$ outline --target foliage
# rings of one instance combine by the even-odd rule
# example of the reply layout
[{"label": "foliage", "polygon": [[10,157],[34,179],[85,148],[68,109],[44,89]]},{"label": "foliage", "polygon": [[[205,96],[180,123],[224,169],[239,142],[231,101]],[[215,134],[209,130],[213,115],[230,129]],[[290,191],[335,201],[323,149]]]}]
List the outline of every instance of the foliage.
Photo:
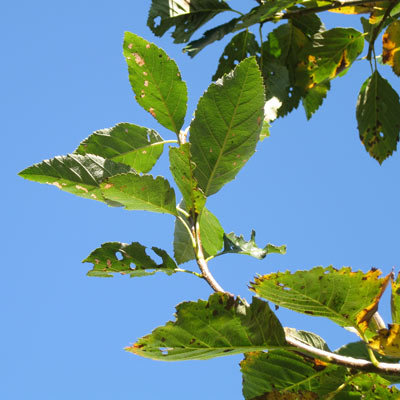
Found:
[{"label": "foliage", "polygon": [[[168,275],[184,272],[206,281],[215,292],[207,299],[177,305],[175,321],[169,321],[125,350],[152,359],[170,361],[204,359],[242,353],[243,394],[245,399],[398,399],[400,393],[392,384],[400,381],[400,278],[391,274],[382,278],[380,270],[354,271],[350,268],[316,267],[307,271],[278,272],[256,277],[249,287],[260,297],[254,297],[251,303],[224,290],[209,271],[208,264],[213,258],[230,253],[246,255],[262,260],[270,253],[285,254],[287,247],[268,244],[261,248],[256,245],[254,230],[248,241],[232,232],[226,233],[215,215],[206,208],[207,199],[233,180],[254,153],[258,142],[268,137],[271,124],[275,118],[285,116],[302,104],[309,119],[317,111],[330,89],[331,80],[348,72],[354,62],[360,59],[366,41],[368,49],[365,59],[370,62],[372,71],[360,90],[356,112],[361,140],[371,156],[381,163],[396,150],[400,128],[400,103],[398,94],[378,72],[376,60],[391,67],[396,75],[400,74],[399,44],[400,40],[399,1],[373,1],[327,2],[323,1],[263,0],[246,13],[233,10],[227,2],[220,0],[152,0],[148,24],[156,35],[161,36],[171,29],[175,43],[187,43],[184,49],[191,57],[213,42],[234,32],[221,57],[212,83],[200,99],[193,119],[187,129],[182,129],[187,108],[187,89],[176,63],[159,47],[132,33],[125,33],[123,49],[129,72],[129,80],[138,103],[172,134],[174,139],[164,140],[155,130],[127,123],[95,132],[82,142],[74,153],[44,161],[20,171],[20,176],[33,181],[50,184],[78,196],[103,202],[109,206],[168,214],[174,218],[175,226],[173,245],[174,257],[156,247],[150,248],[162,261],[157,263],[140,243],[109,242],[94,250],[83,262],[93,264],[88,276],[111,277],[116,273],[133,277],[148,276],[160,271]],[[298,312],[327,318],[358,335],[357,341],[332,352],[325,341],[316,334],[282,326],[266,301]],[[370,13],[369,20],[362,18],[363,33],[351,28],[334,28],[327,31],[317,14],[325,10],[347,14]],[[163,177],[148,174],[168,144],[170,169],[174,184]],[[381,296],[390,285],[392,322],[387,328],[377,312]],[[236,13],[236,17],[205,32],[201,38],[190,41],[193,35],[208,21],[227,12]],[[383,55],[375,57],[375,42],[383,30]],[[263,38],[262,30],[266,22],[280,22]],[[201,273],[180,266],[194,259]],[[259,28],[260,43],[252,30],[254,25]]]}]

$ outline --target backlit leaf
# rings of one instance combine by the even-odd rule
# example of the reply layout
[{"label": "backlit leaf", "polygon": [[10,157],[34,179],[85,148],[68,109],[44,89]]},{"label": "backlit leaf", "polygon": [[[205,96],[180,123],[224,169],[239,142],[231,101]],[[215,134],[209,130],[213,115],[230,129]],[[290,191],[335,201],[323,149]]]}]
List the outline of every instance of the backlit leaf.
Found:
[{"label": "backlit leaf", "polygon": [[155,178],[149,175],[140,175],[129,173],[117,175],[105,181],[101,184],[101,189],[105,198],[115,201],[123,205],[128,210],[143,210],[162,213],[168,213],[173,215],[177,215],[175,194],[174,190],[170,186],[167,180],[159,176]]},{"label": "backlit leaf", "polygon": [[346,6],[333,9],[327,11],[334,13],[337,13],[349,15],[360,14],[370,13],[373,10],[377,3],[365,3],[367,4],[362,4],[354,6]]},{"label": "backlit leaf", "polygon": [[367,373],[365,374],[361,374],[350,381],[347,391],[349,396],[348,399],[377,400],[398,400],[400,397],[400,392],[395,386],[389,387],[392,382],[377,374],[371,373]]},{"label": "backlit leaf", "polygon": [[271,244],[267,244],[264,248],[260,248],[256,246],[255,239],[255,231],[252,229],[250,241],[246,241],[242,235],[237,236],[232,232],[228,234],[224,234],[224,250],[219,254],[234,253],[243,254],[251,256],[260,260],[265,258],[267,254],[271,253],[286,254],[286,245],[279,246],[279,247]]},{"label": "backlit leaf", "polygon": [[101,247],[94,250],[83,262],[93,264],[93,269],[88,272],[87,276],[106,277],[112,277],[114,272],[123,275],[130,275],[130,277],[138,277],[152,275],[158,272],[163,272],[169,275],[174,273],[177,266],[174,261],[164,250],[154,247],[151,249],[162,258],[162,264],[157,264],[146,252],[146,247],[137,242],[129,244],[117,242],[109,242],[101,245]]},{"label": "backlit leaf", "polygon": [[[188,41],[196,30],[218,14],[222,12],[232,10],[225,1],[219,0],[152,0],[152,3],[148,19],[147,24],[156,36],[163,36],[170,28],[174,27],[172,34],[175,43],[183,43]],[[159,23],[156,22],[157,19],[161,19]]]},{"label": "backlit leaf", "polygon": [[176,64],[162,49],[140,37],[130,32],[126,32],[123,47],[124,55],[128,65],[129,79],[136,98],[137,102],[157,120],[160,124],[178,134],[183,124],[187,106],[187,90],[185,82],[182,81],[180,73]]},{"label": "backlit leaf", "polygon": [[[246,399],[293,399],[322,399],[330,393],[337,389],[343,382],[346,374],[346,369],[332,365],[327,364],[318,360],[283,350],[273,350],[266,352],[252,352],[245,354],[245,358],[240,364],[243,377],[243,394]],[[272,393],[280,393],[283,397],[274,397]],[[296,397],[289,397],[294,393]]]},{"label": "backlit leaf", "polygon": [[368,343],[370,347],[380,353],[380,354],[392,357],[400,358],[400,324],[395,324],[389,325],[388,329],[380,329],[377,335],[370,339]]},{"label": "backlit leaf", "polygon": [[186,143],[177,148],[170,148],[169,156],[170,160],[170,168],[175,181],[183,196],[186,206],[186,208],[191,215],[194,213],[199,215],[204,207],[206,200],[203,192],[199,189],[198,184],[193,174],[196,165],[192,162],[192,157],[190,151],[191,143]]},{"label": "backlit leaf", "polygon": [[255,37],[255,35],[247,30],[245,30],[240,33],[236,35],[231,39],[230,43],[226,46],[222,55],[219,61],[218,69],[212,78],[214,81],[221,77],[235,68],[236,64],[242,61],[248,57],[257,55],[260,51],[259,45]]},{"label": "backlit leaf", "polygon": [[214,42],[223,38],[228,34],[233,32],[237,30],[235,28],[240,18],[235,18],[230,21],[214,28],[206,31],[201,38],[190,42],[187,46],[184,47],[183,52],[187,52],[190,57],[193,57],[199,53],[203,49],[208,45]]},{"label": "backlit leaf", "polygon": [[393,276],[393,279],[391,285],[391,308],[392,322],[395,323],[400,324],[400,273],[399,273],[395,281]]},{"label": "backlit leaf", "polygon": [[337,270],[332,267],[317,267],[307,271],[276,273],[262,276],[255,279],[251,286],[252,290],[262,297],[279,305],[301,313],[310,315],[327,317],[341,326],[353,326],[360,332],[369,335],[368,323],[372,316],[377,310],[380,298],[390,279],[390,275],[383,278],[378,277],[382,273],[378,270],[372,270],[367,273],[353,272],[347,267]]},{"label": "backlit leaf", "polygon": [[[44,161],[27,168],[19,173],[20,176],[26,179],[41,183],[51,184],[60,189],[81,197],[102,201],[106,201],[103,197],[100,188],[100,183],[111,176],[132,171],[129,166],[111,161],[95,155],[85,155],[71,154],[66,156],[58,156],[52,159]],[[118,205],[110,203],[109,205]]]},{"label": "backlit leaf", "polygon": [[357,103],[356,113],[360,138],[366,149],[372,157],[381,163],[396,150],[399,138],[400,124],[400,105],[399,96],[386,79],[382,78],[376,70],[364,83],[361,88]]},{"label": "backlit leaf", "polygon": [[313,87],[306,93],[302,100],[303,106],[305,110],[308,121],[315,112],[320,107],[330,88],[330,81],[325,81],[320,84]]},{"label": "backlit leaf", "polygon": [[309,73],[310,79],[309,88],[310,88],[328,79],[333,79],[351,65],[362,52],[364,45],[364,38],[362,33],[352,28],[334,28],[317,35],[314,39],[312,47],[306,49],[309,61],[307,68]]},{"label": "backlit leaf", "polygon": [[196,165],[194,175],[205,195],[209,196],[215,193],[224,185],[235,178],[239,171],[253,154],[258,141],[264,115],[263,111],[264,101],[264,88],[260,72],[254,58],[248,58],[240,63],[232,73],[225,76],[215,84],[211,84],[199,102],[195,113],[195,117],[190,126],[190,137],[192,158]]},{"label": "backlit leaf", "polygon": [[164,142],[162,138],[156,131],[128,123],[121,123],[111,128],[96,131],[86,139],[81,142],[75,153],[80,154],[94,154],[113,161],[129,165],[138,172],[145,173],[150,171],[162,153]]},{"label": "backlit leaf", "polygon": [[249,307],[242,304],[240,300],[222,292],[218,292],[210,296],[208,301],[200,300],[196,302],[183,302],[176,307],[176,321],[170,321],[166,325],[157,328],[150,334],[140,339],[132,346],[127,348],[126,350],[138,355],[158,360],[175,361],[206,359],[257,350],[280,347],[286,345],[282,326],[265,301],[255,298]]},{"label": "backlit leaf", "polygon": [[[200,218],[200,232],[204,254],[206,258],[216,255],[223,245],[223,239],[224,231],[217,218],[208,209],[203,208]],[[175,223],[174,240],[174,256],[179,265],[180,264],[195,259],[195,256],[193,246],[188,231],[179,219],[176,219]],[[184,202],[179,206],[185,208]]]},{"label": "backlit leaf", "polygon": [[382,38],[383,42],[383,47],[382,62],[391,66],[392,66],[393,71],[396,75],[400,76],[400,21],[397,20],[392,22],[388,27]]}]

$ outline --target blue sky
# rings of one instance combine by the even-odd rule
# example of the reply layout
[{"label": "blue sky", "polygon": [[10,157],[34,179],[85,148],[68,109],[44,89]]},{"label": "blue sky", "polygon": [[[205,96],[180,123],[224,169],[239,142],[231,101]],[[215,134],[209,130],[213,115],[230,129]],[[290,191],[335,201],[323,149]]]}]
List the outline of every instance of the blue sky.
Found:
[{"label": "blue sky", "polygon": [[[122,53],[123,32],[130,31],[154,42],[176,60],[189,91],[188,124],[199,98],[209,84],[226,41],[218,42],[191,60],[168,36],[156,39],[145,25],[150,1],[30,1],[4,3],[0,17],[0,34],[3,52],[0,89],[3,151],[2,212],[2,276],[0,280],[0,313],[2,320],[0,335],[0,398],[9,400],[120,399],[241,399],[240,355],[206,361],[175,363],[156,362],[126,353],[123,348],[173,318],[174,306],[182,301],[208,298],[212,291],[204,282],[185,274],[131,279],[124,277],[105,279],[85,277],[90,266],[80,263],[91,251],[107,241],[140,242],[146,246],[157,246],[172,252],[173,220],[171,216],[109,208],[103,204],[75,197],[50,186],[25,181],[16,175],[19,171],[36,162],[71,152],[93,131],[126,122],[154,128],[166,139],[173,137],[134,102]],[[272,255],[261,261],[237,255],[226,255],[210,263],[210,267],[222,286],[231,292],[252,299],[246,285],[255,275],[276,271],[307,269],[317,265],[349,266],[366,271],[373,266],[379,268],[386,274],[399,265],[399,157],[397,152],[381,166],[367,154],[358,137],[355,108],[359,88],[371,72],[366,62],[359,62],[344,78],[336,79],[321,110],[307,123],[302,108],[274,123],[270,137],[258,146],[258,151],[234,180],[208,201],[208,207],[218,217],[226,232],[248,235],[255,228],[257,244],[287,244],[288,251],[286,256]],[[357,338],[325,319],[307,317],[279,309],[276,313],[284,325],[318,332],[334,349]],[[355,19],[338,15],[323,15],[327,25],[353,26]],[[379,69],[399,92],[399,82],[387,66]],[[153,174],[170,176],[165,154]],[[389,322],[388,296],[384,296],[380,312]]]}]

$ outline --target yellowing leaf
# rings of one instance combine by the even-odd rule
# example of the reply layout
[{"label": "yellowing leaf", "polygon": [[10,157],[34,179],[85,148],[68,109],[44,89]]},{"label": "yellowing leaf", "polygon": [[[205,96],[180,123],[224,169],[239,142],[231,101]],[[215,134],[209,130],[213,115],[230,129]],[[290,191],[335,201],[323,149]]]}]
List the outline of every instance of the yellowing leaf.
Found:
[{"label": "yellowing leaf", "polygon": [[374,8],[376,3],[369,3],[369,4],[353,6],[341,7],[335,9],[329,10],[327,10],[334,13],[347,14],[349,15],[354,14],[359,14],[368,13],[372,12]]},{"label": "yellowing leaf", "polygon": [[383,48],[382,59],[383,63],[387,64],[392,66],[393,71],[396,75],[400,76],[400,55],[399,51],[400,47],[400,21],[393,21],[388,27],[382,38],[383,42]]},{"label": "yellowing leaf", "polygon": [[[356,317],[356,322],[361,331],[364,332],[368,329],[368,325],[370,320],[377,310],[380,299],[388,284],[391,277],[391,273],[384,278],[381,284],[380,289],[378,293],[373,300],[370,305],[364,308]],[[380,270],[370,270],[363,279],[367,280],[371,279],[372,280],[376,280],[380,274]]]},{"label": "yellowing leaf", "polygon": [[391,296],[391,308],[392,322],[395,323],[400,323],[400,273],[399,273],[396,280],[394,280],[394,275],[391,286],[392,291]]},{"label": "yellowing leaf", "polygon": [[369,346],[373,349],[377,351],[381,354],[394,357],[400,357],[400,324],[392,324],[394,325],[389,325],[389,329],[382,329],[378,331],[378,335],[369,340]]}]

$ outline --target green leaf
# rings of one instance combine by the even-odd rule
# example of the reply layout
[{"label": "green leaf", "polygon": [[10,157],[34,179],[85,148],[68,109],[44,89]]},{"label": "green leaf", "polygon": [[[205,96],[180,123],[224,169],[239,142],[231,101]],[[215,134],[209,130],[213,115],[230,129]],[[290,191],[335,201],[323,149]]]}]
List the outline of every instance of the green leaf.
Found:
[{"label": "green leaf", "polygon": [[316,85],[328,79],[333,79],[352,64],[361,53],[364,46],[364,38],[362,33],[352,28],[334,28],[315,36],[312,47],[305,49],[309,59],[308,69],[311,81],[311,85]]},{"label": "green leaf", "polygon": [[[376,374],[370,373],[366,373],[368,374],[363,374],[351,380],[350,386],[348,390],[349,398],[359,398],[365,400],[398,400],[400,397],[400,391],[395,387],[389,387],[391,382],[380,376]],[[358,395],[357,397],[354,395]]]},{"label": "green leaf", "polygon": [[[189,2],[186,0],[153,0],[149,14],[147,24],[154,34],[160,37],[164,35],[170,28],[175,27],[172,35],[175,43],[183,43],[188,41],[196,30],[197,30],[208,21],[220,13],[226,11],[232,10],[225,1],[217,0],[192,0]],[[160,18],[160,24],[156,23],[156,18]]]},{"label": "green leaf", "polygon": [[98,130],[81,142],[75,153],[83,155],[88,154],[94,154],[110,160],[128,165],[140,173],[145,173],[151,170],[162,153],[164,142],[162,138],[156,131],[128,123],[121,123],[109,129]]},{"label": "green leaf", "polygon": [[242,16],[238,24],[237,29],[243,29],[255,24],[262,22],[274,16],[279,12],[295,4],[297,2],[294,0],[279,0],[275,1],[268,1],[263,4],[253,8],[250,12]]},{"label": "green leaf", "polygon": [[286,245],[279,246],[279,247],[271,244],[267,244],[264,248],[260,248],[256,246],[255,239],[255,231],[252,229],[250,241],[246,241],[242,235],[237,236],[232,232],[228,234],[224,234],[224,248],[221,254],[232,253],[242,254],[251,256],[260,260],[265,258],[267,254],[271,253],[286,254]]},{"label": "green leaf", "polygon": [[130,173],[126,174],[121,174],[108,179],[101,184],[102,192],[105,198],[115,201],[123,205],[128,210],[143,210],[162,213],[168,213],[173,215],[177,215],[175,194],[174,190],[170,186],[167,180],[159,176],[155,178],[149,175],[140,175]]},{"label": "green leaf", "polygon": [[391,310],[392,322],[398,324],[400,324],[400,273],[399,273],[395,281],[394,279],[394,275],[391,284]]},{"label": "green leaf", "polygon": [[316,267],[308,271],[304,271],[277,273],[266,275],[256,278],[250,288],[260,296],[277,304],[295,311],[309,315],[326,317],[343,327],[353,326],[362,334],[372,334],[368,331],[368,323],[372,316],[377,310],[379,301],[390,279],[390,275],[383,278],[379,278],[381,271],[374,269],[366,273],[360,271],[354,272],[348,267],[337,270],[330,266],[326,268]]},{"label": "green leaf", "polygon": [[281,105],[278,109],[278,116],[284,116],[294,109],[298,107],[301,97],[301,92],[296,83],[296,69],[301,61],[300,56],[304,47],[307,46],[310,41],[303,32],[291,23],[287,23],[280,26],[269,33],[267,41],[263,43],[261,54],[263,59],[259,62],[262,64],[262,72],[265,84],[267,101],[274,98],[278,100]]},{"label": "green leaf", "polygon": [[216,72],[212,78],[214,81],[221,77],[235,68],[236,64],[242,61],[248,57],[257,55],[260,51],[260,48],[255,36],[255,35],[247,30],[245,30],[238,34],[231,39],[230,43],[226,46],[222,55],[219,60],[218,68]]},{"label": "green leaf", "polygon": [[138,103],[156,119],[163,126],[178,134],[183,124],[187,106],[187,90],[185,82],[182,81],[180,73],[176,64],[162,49],[140,37],[130,32],[126,32],[124,40],[123,51],[128,65],[129,77],[130,82]]},{"label": "green leaf", "polygon": [[324,339],[323,339],[318,335],[312,332],[304,331],[291,328],[284,327],[286,337],[291,337],[306,344],[318,349],[330,352],[331,351],[328,346]]},{"label": "green leaf", "polygon": [[320,84],[313,87],[306,93],[302,100],[303,106],[305,110],[307,119],[309,120],[322,104],[323,101],[327,94],[330,89],[330,81],[325,81]]},{"label": "green leaf", "polygon": [[[114,175],[131,171],[131,168],[123,164],[119,164],[95,155],[85,155],[72,154],[65,156],[58,156],[52,159],[43,161],[25,169],[18,174],[26,179],[41,183],[51,184],[60,189],[81,197],[107,202],[103,197],[100,188],[100,183],[104,180]],[[113,202],[108,205],[118,205]]]},{"label": "green leaf", "polygon": [[184,47],[183,52],[187,52],[190,57],[193,57],[199,53],[203,49],[210,44],[218,40],[220,40],[228,34],[233,32],[238,29],[235,29],[236,25],[240,18],[235,18],[230,21],[214,28],[206,31],[201,38],[188,43],[188,45]]},{"label": "green leaf", "polygon": [[[302,15],[294,15],[290,20],[294,27],[298,28],[302,32],[309,38],[312,39],[315,34],[325,31],[325,28],[321,20],[317,14],[304,14]],[[299,9],[301,8],[296,8]]]},{"label": "green leaf", "polygon": [[381,163],[396,150],[399,139],[400,123],[400,107],[399,96],[386,79],[382,78],[376,70],[364,83],[361,88],[357,103],[356,114],[361,141],[371,156]]},{"label": "green leaf", "polygon": [[[177,266],[174,261],[164,250],[154,247],[151,248],[156,254],[162,258],[162,264],[157,264],[146,252],[146,247],[137,242],[129,244],[117,242],[109,242],[101,245],[101,247],[94,250],[83,262],[93,264],[93,269],[88,272],[87,276],[106,277],[112,277],[114,272],[123,275],[127,274],[131,277],[138,277],[152,275],[160,271],[170,275],[176,272]],[[132,263],[135,267],[131,267]]]},{"label": "green leaf", "polygon": [[[224,231],[217,218],[207,209],[204,207],[199,219],[200,231],[205,258],[216,255],[223,245],[223,239]],[[191,260],[195,259],[195,255],[190,236],[187,230],[183,224],[178,218],[175,222],[174,243],[174,256],[179,265]],[[183,201],[180,205],[181,209],[186,207]]]},{"label": "green leaf", "polygon": [[[271,397],[260,397],[260,399],[291,399],[295,400],[300,399],[323,399],[327,395],[335,390],[343,383],[346,372],[345,368],[329,365],[318,360],[309,357],[303,356],[284,350],[275,350],[266,352],[253,352],[245,354],[245,358],[240,364],[243,377],[243,394],[245,399],[254,399],[265,394],[271,394]],[[273,397],[272,394],[278,394],[279,392],[284,397]],[[296,394],[292,397],[291,393]]]},{"label": "green leaf", "polygon": [[255,151],[263,121],[264,91],[261,75],[256,62],[255,58],[248,58],[240,63],[233,72],[209,87],[199,102],[195,115],[190,127],[190,140],[192,144],[191,151],[193,159],[197,167],[194,171],[194,175],[205,195],[209,196],[215,193],[225,184],[233,179]]},{"label": "green leaf", "polygon": [[177,148],[170,148],[169,156],[170,160],[170,168],[175,181],[183,196],[186,206],[186,208],[190,214],[194,213],[199,215],[204,207],[206,200],[203,192],[198,188],[198,184],[193,174],[196,165],[192,161],[190,150],[191,143],[186,143]]},{"label": "green leaf", "polygon": [[285,339],[283,329],[279,321],[266,303],[256,297],[248,308],[240,300],[222,292],[218,292],[210,296],[208,301],[200,300],[196,302],[183,302],[176,307],[176,320],[156,329],[150,334],[140,339],[132,346],[127,348],[126,350],[138,355],[158,360],[172,361],[195,360],[205,359],[241,353],[249,351],[285,346]]}]

